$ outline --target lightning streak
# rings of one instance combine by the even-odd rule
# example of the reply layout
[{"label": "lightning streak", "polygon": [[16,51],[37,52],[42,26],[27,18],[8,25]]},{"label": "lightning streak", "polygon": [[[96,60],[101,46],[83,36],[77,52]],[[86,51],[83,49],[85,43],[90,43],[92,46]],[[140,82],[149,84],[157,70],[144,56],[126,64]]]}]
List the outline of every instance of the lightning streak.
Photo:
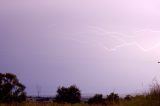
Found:
[{"label": "lightning streak", "polygon": [[[91,45],[98,46],[108,51],[115,51],[121,48],[128,46],[135,46],[137,47],[144,52],[147,52],[160,47],[160,31],[153,30],[149,29],[144,29],[136,31],[135,31],[132,33],[128,34],[117,32],[115,32],[107,31],[99,27],[95,26],[88,26],[86,32],[76,32],[70,39],[80,43],[83,43]],[[137,39],[141,40],[140,37],[142,36],[144,41],[145,41],[146,37],[145,35],[141,36],[143,35],[140,34],[144,32],[149,32],[150,35],[150,33],[153,34],[148,36],[150,37],[154,37],[153,35],[157,34],[158,40],[156,37],[156,42],[148,47],[144,47],[143,43],[148,43],[149,45],[149,42],[138,42]]]}]

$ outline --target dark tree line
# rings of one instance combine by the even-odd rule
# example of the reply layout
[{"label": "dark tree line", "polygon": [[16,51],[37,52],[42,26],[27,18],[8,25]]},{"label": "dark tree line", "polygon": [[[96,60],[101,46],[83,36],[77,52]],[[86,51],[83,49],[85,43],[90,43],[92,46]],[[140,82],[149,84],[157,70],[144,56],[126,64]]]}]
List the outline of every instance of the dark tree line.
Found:
[{"label": "dark tree line", "polygon": [[[22,83],[20,83],[16,76],[16,75],[9,73],[0,73],[0,102],[4,102],[8,103],[13,102],[21,102],[26,100],[26,96],[25,87]],[[55,98],[54,99],[55,102],[62,103],[77,103],[81,102],[81,92],[77,86],[73,85],[66,87],[62,86],[57,89],[57,94]],[[119,102],[119,98],[118,94],[112,93],[109,95],[107,95],[104,99],[102,94],[97,94],[90,98],[89,99],[87,103],[90,104],[118,104]],[[128,96],[125,96],[127,97],[124,99],[128,100],[132,97]]]},{"label": "dark tree line", "polygon": [[88,100],[88,103],[91,104],[101,104],[105,105],[110,104],[119,104],[119,102],[120,98],[119,98],[118,94],[117,94],[113,92],[111,93],[104,98],[103,99],[103,95],[101,94],[96,94]]},{"label": "dark tree line", "polygon": [[101,94],[95,94],[93,97],[89,98],[88,103],[91,104],[104,104],[105,100],[103,99],[103,95]]}]

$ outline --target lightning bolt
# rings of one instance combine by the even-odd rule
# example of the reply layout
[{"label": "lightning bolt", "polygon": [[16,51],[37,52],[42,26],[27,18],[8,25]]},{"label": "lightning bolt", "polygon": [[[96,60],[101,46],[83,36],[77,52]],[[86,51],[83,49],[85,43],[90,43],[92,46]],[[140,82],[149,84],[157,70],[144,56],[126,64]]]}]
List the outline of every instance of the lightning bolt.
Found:
[{"label": "lightning bolt", "polygon": [[[110,51],[114,51],[118,50],[118,49],[126,46],[130,46],[134,45],[136,46],[141,50],[145,52],[147,52],[160,47],[160,42],[158,42],[150,47],[148,48],[144,48],[141,44],[134,40],[134,38],[138,36],[137,33],[145,32],[158,33],[158,35],[160,35],[160,31],[148,29],[143,29],[136,31],[132,34],[131,35],[127,35],[123,33],[117,32],[113,32],[107,31],[99,27],[93,26],[88,26],[89,29],[92,29],[92,31],[97,32],[100,34],[106,36],[104,35],[108,35],[113,38],[122,42],[124,43],[117,45],[112,48],[109,48],[105,45],[101,43],[98,44],[101,45],[105,50]],[[126,40],[124,39],[128,39],[128,41]],[[152,36],[151,34],[150,36]]]},{"label": "lightning bolt", "polygon": [[[106,31],[106,30],[100,27],[94,26],[88,26],[87,28],[87,32],[76,32],[76,34],[73,34],[78,36],[73,36],[69,39],[71,39],[77,42],[82,43],[88,44],[101,47],[102,48],[105,50],[110,51],[116,51],[121,48],[123,47],[130,46],[135,46],[137,47],[144,52],[147,52],[160,47],[160,37],[158,35],[160,35],[160,31],[153,30],[149,29],[143,29],[136,31],[135,31],[132,33],[128,35],[128,34],[117,32]],[[150,46],[152,47],[146,47],[146,48],[140,43],[135,39],[138,38],[140,36],[139,33],[144,33],[142,32],[156,33],[158,37],[159,37],[159,41],[154,43],[154,44]],[[109,36],[109,38],[114,40],[114,43],[119,43],[111,47],[107,46],[106,42],[107,42],[108,38]],[[96,34],[96,36],[90,36],[93,34]],[[81,38],[77,38],[80,36],[81,36]],[[151,36],[153,35],[148,35]],[[94,39],[92,38],[94,37]],[[104,41],[105,39],[106,41]],[[102,39],[99,39],[100,38]]]}]

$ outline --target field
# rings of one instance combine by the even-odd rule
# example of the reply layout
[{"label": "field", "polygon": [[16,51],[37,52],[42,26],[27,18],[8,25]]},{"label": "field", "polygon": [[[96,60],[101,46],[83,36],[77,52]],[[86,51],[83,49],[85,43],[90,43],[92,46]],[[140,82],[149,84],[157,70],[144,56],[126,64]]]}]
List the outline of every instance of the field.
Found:
[{"label": "field", "polygon": [[82,103],[72,104],[66,103],[62,104],[58,103],[50,103],[52,102],[48,103],[45,103],[31,102],[15,103],[9,104],[0,104],[0,106],[160,106],[159,103],[160,103],[158,99],[153,100],[152,98],[147,98],[146,96],[142,95],[140,96],[136,96],[132,98],[134,99],[130,100],[123,100],[125,99],[120,100],[120,103],[118,104],[108,105],[104,105],[96,104],[90,105],[86,103]]},{"label": "field", "polygon": [[0,106],[158,106],[160,105],[154,102],[154,103],[149,102],[143,97],[137,96],[139,97],[136,97],[132,100],[129,101],[123,100],[120,101],[120,104],[107,105],[103,105],[97,104],[92,105],[81,103],[75,104],[71,104],[65,103],[67,104],[52,103],[43,103],[29,102],[19,103],[5,104],[0,104]]},{"label": "field", "polygon": [[[50,103],[21,103],[19,104],[0,104],[0,106],[103,106],[101,105],[97,105],[99,104],[96,105],[97,104],[94,105],[82,104],[84,103],[78,104],[64,104]],[[121,105],[106,105],[109,106],[123,106]]]}]

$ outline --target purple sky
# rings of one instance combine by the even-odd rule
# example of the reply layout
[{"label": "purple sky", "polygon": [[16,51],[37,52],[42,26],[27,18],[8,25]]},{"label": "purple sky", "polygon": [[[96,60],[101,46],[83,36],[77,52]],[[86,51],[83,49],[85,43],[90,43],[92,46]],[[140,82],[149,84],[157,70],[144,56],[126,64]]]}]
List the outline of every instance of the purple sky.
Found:
[{"label": "purple sky", "polygon": [[160,0],[62,0],[22,0],[24,1],[16,0],[12,1],[2,0],[0,3],[0,72],[11,72],[16,74],[22,83],[26,84],[28,95],[37,95],[36,86],[41,86],[41,95],[54,95],[58,86],[65,85],[63,86],[68,86],[75,83],[81,90],[83,94],[103,93],[106,94],[114,91],[121,94],[140,92],[146,90],[155,78],[159,81],[160,69],[160,65],[156,63],[160,58]]}]

